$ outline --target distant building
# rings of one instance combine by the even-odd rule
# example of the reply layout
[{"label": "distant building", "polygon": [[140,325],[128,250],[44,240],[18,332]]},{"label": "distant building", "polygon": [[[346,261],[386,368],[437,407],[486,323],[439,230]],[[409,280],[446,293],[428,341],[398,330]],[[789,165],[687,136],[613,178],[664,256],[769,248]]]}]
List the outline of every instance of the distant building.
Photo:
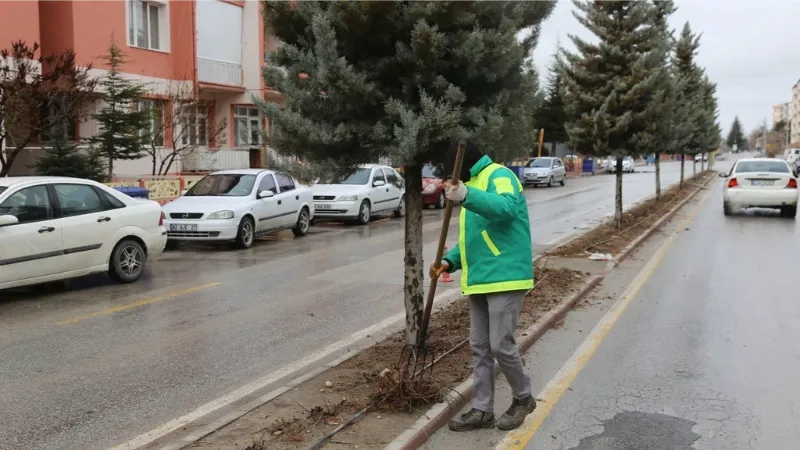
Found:
[{"label": "distant building", "polygon": [[787,102],[772,106],[772,119],[773,125],[779,122],[783,121],[789,123],[790,117],[791,102]]},{"label": "distant building", "polygon": [[796,143],[800,142],[800,80],[792,87],[792,100],[790,108],[790,143]]}]

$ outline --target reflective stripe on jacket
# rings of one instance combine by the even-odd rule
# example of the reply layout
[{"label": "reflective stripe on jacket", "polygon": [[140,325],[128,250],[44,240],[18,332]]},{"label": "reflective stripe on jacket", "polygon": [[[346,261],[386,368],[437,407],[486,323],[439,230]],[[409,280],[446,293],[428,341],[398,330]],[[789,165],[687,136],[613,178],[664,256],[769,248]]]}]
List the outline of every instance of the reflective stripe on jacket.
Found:
[{"label": "reflective stripe on jacket", "polygon": [[530,290],[533,286],[532,247],[528,212],[521,182],[511,170],[492,161],[487,155],[471,167],[471,178],[466,184],[468,193],[462,205],[459,223],[459,245],[448,252],[444,258],[449,264],[450,273],[462,269],[461,286],[464,295],[492,293],[516,290]]}]

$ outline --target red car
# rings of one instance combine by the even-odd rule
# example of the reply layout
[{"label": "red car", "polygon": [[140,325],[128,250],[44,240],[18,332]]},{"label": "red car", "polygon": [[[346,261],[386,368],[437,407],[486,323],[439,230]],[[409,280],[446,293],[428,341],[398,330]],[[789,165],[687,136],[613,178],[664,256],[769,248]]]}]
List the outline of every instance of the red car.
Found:
[{"label": "red car", "polygon": [[438,209],[443,209],[446,204],[446,200],[444,192],[444,181],[442,177],[442,168],[437,166],[429,165],[423,166],[422,175],[422,193],[423,205],[430,205],[434,206]]}]

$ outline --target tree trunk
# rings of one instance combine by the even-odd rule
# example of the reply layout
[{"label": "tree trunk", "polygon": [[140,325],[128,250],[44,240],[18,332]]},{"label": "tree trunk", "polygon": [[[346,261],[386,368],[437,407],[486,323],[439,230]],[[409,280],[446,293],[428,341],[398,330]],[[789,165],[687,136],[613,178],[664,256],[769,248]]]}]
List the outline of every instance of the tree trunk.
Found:
[{"label": "tree trunk", "polygon": [[701,172],[704,172],[705,170],[705,159],[707,154],[706,153],[702,153],[701,164]]},{"label": "tree trunk", "polygon": [[654,154],[655,158],[654,162],[655,170],[655,188],[656,202],[660,201],[661,197],[661,189],[660,158],[660,154],[661,153],[657,152]]},{"label": "tree trunk", "polygon": [[404,299],[406,315],[406,342],[411,345],[417,344],[421,327],[425,296],[424,291],[424,279],[422,229],[422,215],[423,211],[422,196],[422,165],[415,164],[404,167],[404,176],[406,187],[405,201],[406,205],[406,210],[404,244],[405,255],[404,288]]},{"label": "tree trunk", "polygon": [[157,165],[156,156],[156,151],[154,150],[151,156],[152,156],[152,171],[151,175],[156,176],[154,175],[157,175],[156,163]]},{"label": "tree trunk", "polygon": [[0,177],[5,177],[9,175],[10,170],[14,163],[17,156],[22,150],[16,148],[8,149],[7,147],[5,156],[3,162],[2,167],[0,167]]},{"label": "tree trunk", "polygon": [[108,172],[107,176],[109,181],[113,179],[113,169],[114,161],[113,154],[108,156]]},{"label": "tree trunk", "polygon": [[683,189],[684,179],[685,158],[685,153],[681,153],[681,163],[680,174],[679,189],[681,190]]},{"label": "tree trunk", "polygon": [[622,222],[623,214],[622,187],[623,175],[623,156],[617,156],[616,163],[616,170],[615,177],[616,175],[615,196],[615,227],[621,229],[623,226]]},{"label": "tree trunk", "polygon": [[693,177],[696,176],[696,161],[693,157]]}]

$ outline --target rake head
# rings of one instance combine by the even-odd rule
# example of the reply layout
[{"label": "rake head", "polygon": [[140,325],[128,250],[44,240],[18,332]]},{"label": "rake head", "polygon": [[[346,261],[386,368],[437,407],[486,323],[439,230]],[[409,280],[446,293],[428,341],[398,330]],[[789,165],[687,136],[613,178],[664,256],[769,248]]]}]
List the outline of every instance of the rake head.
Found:
[{"label": "rake head", "polygon": [[421,345],[406,345],[401,353],[400,360],[398,363],[401,379],[406,379],[411,383],[419,383],[426,377],[430,377],[433,369],[434,354],[430,350],[426,344]]}]

